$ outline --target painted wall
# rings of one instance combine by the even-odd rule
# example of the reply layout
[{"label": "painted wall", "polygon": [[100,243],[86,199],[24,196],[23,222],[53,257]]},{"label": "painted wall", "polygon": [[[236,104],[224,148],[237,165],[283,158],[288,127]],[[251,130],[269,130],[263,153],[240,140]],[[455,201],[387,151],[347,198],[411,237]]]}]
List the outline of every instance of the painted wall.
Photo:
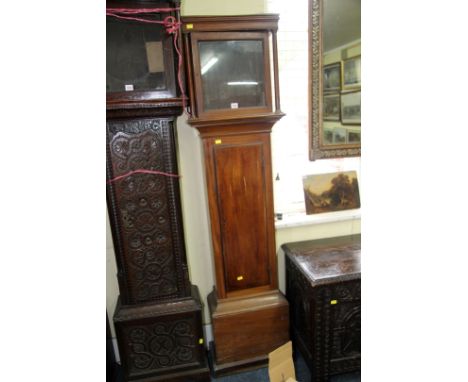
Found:
[{"label": "painted wall", "polygon": [[266,13],[266,0],[237,0],[233,1],[223,0],[182,0],[181,11],[182,16],[189,15],[228,15],[251,14]]},{"label": "painted wall", "polygon": [[[186,247],[191,282],[199,287],[205,308],[204,313],[204,323],[209,324],[209,317],[206,300],[206,296],[212,290],[214,283],[214,278],[211,241],[209,225],[208,209],[201,142],[197,130],[186,124],[187,117],[183,115],[177,120],[177,127],[179,158],[179,169],[182,176],[180,183]],[[277,249],[282,243],[317,238],[338,236],[360,232],[360,220],[352,220],[333,223],[308,225],[277,230],[276,235]],[[264,1],[252,0],[248,1],[194,0],[183,1],[182,8],[183,15],[196,14],[249,14],[265,12],[266,7]],[[112,317],[119,292],[116,276],[116,268],[113,248],[108,219],[107,220],[107,307],[110,317]],[[278,269],[280,289],[284,291],[284,255],[280,249],[278,256]]]}]

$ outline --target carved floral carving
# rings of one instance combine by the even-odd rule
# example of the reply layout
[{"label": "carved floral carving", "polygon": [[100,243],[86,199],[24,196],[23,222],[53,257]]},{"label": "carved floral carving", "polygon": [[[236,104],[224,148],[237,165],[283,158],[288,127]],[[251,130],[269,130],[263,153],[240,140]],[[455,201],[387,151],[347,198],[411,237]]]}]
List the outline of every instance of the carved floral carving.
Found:
[{"label": "carved floral carving", "polygon": [[168,367],[190,363],[198,361],[198,355],[197,351],[198,341],[195,330],[194,322],[191,320],[177,320],[173,322],[158,322],[152,325],[136,326],[125,328],[125,334],[130,372],[154,369],[160,370]]},{"label": "carved floral carving", "polygon": [[[150,174],[134,174],[110,184],[111,194],[111,205],[110,212],[119,235],[116,246],[126,287],[123,296],[127,303],[136,303],[185,296],[188,292],[188,278],[182,257],[184,249],[176,216],[178,206],[175,205],[174,178]],[[108,177],[116,177],[137,169],[145,169],[168,172],[175,161],[175,153],[169,145],[171,125],[167,119],[139,119],[107,122],[108,144]]]}]

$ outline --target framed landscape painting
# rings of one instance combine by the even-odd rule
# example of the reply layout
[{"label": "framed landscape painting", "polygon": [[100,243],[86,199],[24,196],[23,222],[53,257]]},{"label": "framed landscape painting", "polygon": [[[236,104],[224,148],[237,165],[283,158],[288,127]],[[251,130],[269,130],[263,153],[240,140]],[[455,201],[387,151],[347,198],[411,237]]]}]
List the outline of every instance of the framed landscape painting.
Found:
[{"label": "framed landscape painting", "polygon": [[343,61],[342,72],[342,90],[361,88],[361,56],[356,56]]},{"label": "framed landscape painting", "polygon": [[339,127],[335,127],[333,130],[333,143],[336,144],[343,144],[347,142],[347,130],[344,128]]},{"label": "framed landscape painting", "polygon": [[348,143],[360,143],[361,141],[361,132],[356,130],[348,130]]},{"label": "framed landscape painting", "polygon": [[341,93],[341,124],[350,124],[361,125],[361,90],[353,92],[345,93]]},{"label": "framed landscape painting", "polygon": [[341,61],[336,63],[331,64],[323,66],[323,92],[334,91],[339,91],[341,88]]},{"label": "framed landscape painting", "polygon": [[332,173],[308,175],[303,177],[303,185],[305,201],[306,214],[313,214],[360,208],[360,199],[357,175],[356,171],[351,171],[347,172]]},{"label": "framed landscape painting", "polygon": [[333,93],[331,94],[325,94],[323,98],[323,120],[328,121],[340,121],[340,93]]},{"label": "framed landscape painting", "polygon": [[328,145],[333,144],[333,129],[323,129],[323,144],[324,144]]}]

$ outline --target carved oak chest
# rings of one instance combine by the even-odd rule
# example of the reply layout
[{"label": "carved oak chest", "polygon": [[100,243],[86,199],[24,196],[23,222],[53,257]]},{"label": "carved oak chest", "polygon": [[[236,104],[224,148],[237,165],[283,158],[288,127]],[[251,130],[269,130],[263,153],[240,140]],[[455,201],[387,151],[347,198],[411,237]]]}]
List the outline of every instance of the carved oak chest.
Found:
[{"label": "carved oak chest", "polygon": [[314,381],[327,381],[330,375],[360,370],[360,336],[361,332],[360,281],[360,235],[347,236],[283,244],[282,248],[286,255],[286,292],[290,307],[291,330],[295,347],[299,349],[309,366]]}]

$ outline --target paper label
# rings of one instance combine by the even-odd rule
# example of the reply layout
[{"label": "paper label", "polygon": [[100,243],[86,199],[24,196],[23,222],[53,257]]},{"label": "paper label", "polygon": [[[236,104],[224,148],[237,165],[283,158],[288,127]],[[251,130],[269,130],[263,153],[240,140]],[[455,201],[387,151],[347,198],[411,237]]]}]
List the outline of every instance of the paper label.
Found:
[{"label": "paper label", "polygon": [[238,109],[238,103],[231,103],[231,109]]},{"label": "paper label", "polygon": [[164,72],[164,56],[162,42],[160,41],[152,41],[145,43],[147,57],[148,67],[150,73],[157,73]]},{"label": "paper label", "polygon": [[222,142],[222,140],[220,139],[216,139],[215,142],[215,144],[221,144]]},{"label": "paper label", "polygon": [[186,24],[186,29],[193,29],[193,24]]},{"label": "paper label", "polygon": [[125,87],[125,91],[133,91],[134,89],[134,88],[133,84],[126,84]]},{"label": "paper label", "polygon": [[330,303],[332,305],[334,305],[338,303],[338,301],[336,300],[331,300]]}]

